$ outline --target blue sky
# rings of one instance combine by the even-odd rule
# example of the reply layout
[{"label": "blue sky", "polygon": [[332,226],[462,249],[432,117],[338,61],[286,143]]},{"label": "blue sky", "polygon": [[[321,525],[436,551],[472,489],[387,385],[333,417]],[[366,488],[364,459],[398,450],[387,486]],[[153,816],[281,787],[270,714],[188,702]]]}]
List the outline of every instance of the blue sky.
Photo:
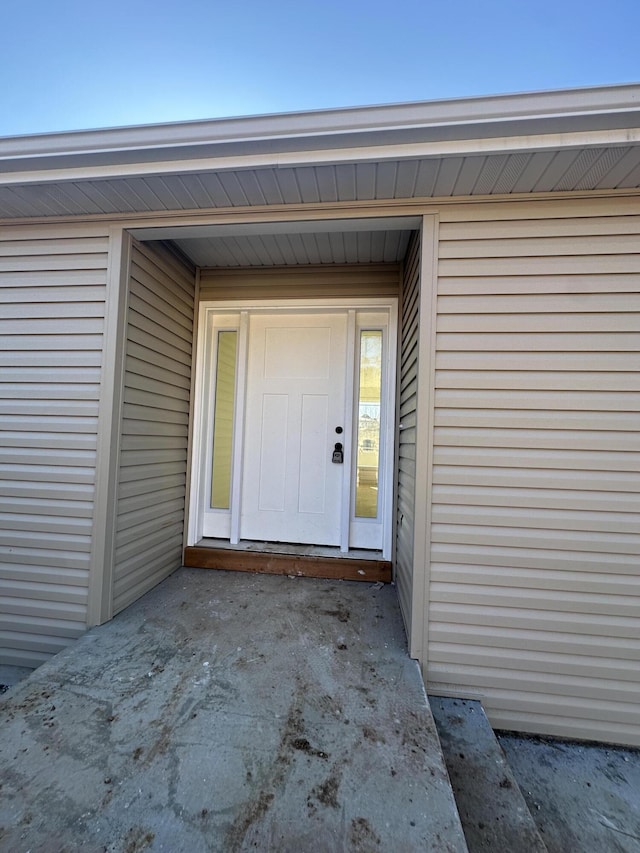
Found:
[{"label": "blue sky", "polygon": [[438,0],[397,0],[393,2],[340,0],[227,0],[112,0],[108,3],[79,0],[0,0],[0,19],[3,31],[0,52],[0,135],[8,135],[323,108],[640,81],[640,0],[612,0],[597,4],[591,0]]}]

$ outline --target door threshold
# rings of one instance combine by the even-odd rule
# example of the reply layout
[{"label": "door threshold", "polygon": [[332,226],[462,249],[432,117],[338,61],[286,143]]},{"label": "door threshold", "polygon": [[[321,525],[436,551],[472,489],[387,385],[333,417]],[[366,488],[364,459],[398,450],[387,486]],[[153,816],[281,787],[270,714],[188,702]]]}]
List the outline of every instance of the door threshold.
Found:
[{"label": "door threshold", "polygon": [[343,553],[336,547],[253,541],[242,541],[236,545],[230,544],[228,540],[216,539],[202,539],[196,545],[185,548],[184,565],[188,567],[286,575],[291,576],[390,583],[392,579],[392,563],[382,558],[382,552],[359,549]]}]

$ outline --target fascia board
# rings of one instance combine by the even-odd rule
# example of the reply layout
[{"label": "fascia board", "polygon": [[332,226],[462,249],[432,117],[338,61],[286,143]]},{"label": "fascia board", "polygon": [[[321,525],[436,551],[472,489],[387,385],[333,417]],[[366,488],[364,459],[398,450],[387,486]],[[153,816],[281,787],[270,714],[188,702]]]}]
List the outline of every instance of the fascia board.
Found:
[{"label": "fascia board", "polygon": [[172,159],[180,159],[180,149],[191,149],[195,146],[229,145],[280,140],[297,140],[352,135],[354,146],[361,135],[393,132],[402,143],[402,133],[422,128],[426,132],[444,128],[458,129],[462,136],[484,137],[493,134],[492,125],[513,124],[512,133],[518,135],[517,126],[525,124],[529,135],[572,130],[571,124],[588,122],[593,130],[605,129],[622,120],[633,127],[640,112],[640,84],[626,85],[457,99],[233,118],[0,138],[0,160],[7,161],[34,158],[64,158],[121,152],[140,156],[153,150],[170,149]]},{"label": "fascia board", "polygon": [[160,162],[72,167],[56,169],[0,173],[0,186],[22,185],[76,181],[116,179],[133,177],[272,168],[293,168],[339,164],[440,158],[458,156],[482,156],[552,150],[599,148],[640,145],[640,127],[613,130],[489,138],[484,138],[352,148],[329,149],[193,159],[186,161],[169,160]]}]

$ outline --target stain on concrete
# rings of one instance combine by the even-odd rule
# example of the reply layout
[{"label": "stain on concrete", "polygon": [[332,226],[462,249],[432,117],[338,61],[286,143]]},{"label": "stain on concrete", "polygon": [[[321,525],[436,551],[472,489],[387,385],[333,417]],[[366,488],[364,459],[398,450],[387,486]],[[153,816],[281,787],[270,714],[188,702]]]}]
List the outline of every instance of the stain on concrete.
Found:
[{"label": "stain on concrete", "polygon": [[342,702],[338,698],[325,693],[312,703],[324,716],[329,715],[330,717],[341,718],[344,710]]},{"label": "stain on concrete", "polygon": [[335,775],[331,775],[322,785],[315,789],[314,794],[317,800],[323,805],[333,808],[339,808],[339,803],[337,797],[340,785],[340,780]]},{"label": "stain on concrete", "polygon": [[378,851],[381,846],[381,841],[378,835],[374,832],[366,818],[362,817],[352,818],[349,834],[349,842],[352,849],[361,853],[369,853],[373,850]]},{"label": "stain on concrete", "polygon": [[335,610],[320,610],[320,613],[336,618],[339,622],[345,623],[349,622],[351,614],[349,609],[343,608],[345,607],[341,607]]},{"label": "stain on concrete", "polygon": [[365,725],[362,729],[364,738],[374,743],[386,744],[386,741],[383,735],[378,731],[370,726]]},{"label": "stain on concrete", "polygon": [[297,738],[291,743],[294,749],[304,752],[308,755],[318,757],[324,760],[329,758],[328,754],[318,749],[313,748],[306,738]]},{"label": "stain on concrete", "polygon": [[314,801],[325,807],[335,809],[340,808],[340,803],[338,799],[338,793],[340,788],[342,771],[342,765],[336,764],[332,768],[328,777],[320,784],[313,788],[307,800],[307,804],[311,811],[315,813]]},{"label": "stain on concrete", "polygon": [[238,819],[233,825],[227,837],[227,845],[226,849],[230,851],[236,851],[241,849],[246,835],[252,825],[264,817],[268,811],[274,800],[275,796],[273,792],[261,791],[256,800],[249,804],[246,814]]},{"label": "stain on concrete", "polygon": [[281,789],[292,761],[292,750],[298,749],[296,745],[303,742],[304,725],[302,715],[302,700],[298,689],[289,711],[283,728],[277,755],[268,775],[267,783],[261,788],[256,797],[245,804],[244,814],[240,814],[232,826],[227,836],[227,844],[230,851],[240,850],[247,834],[252,827],[265,817],[275,798],[275,791]]},{"label": "stain on concrete", "polygon": [[134,827],[129,832],[124,841],[123,853],[140,853],[151,846],[155,837],[155,833],[144,829],[140,827]]}]

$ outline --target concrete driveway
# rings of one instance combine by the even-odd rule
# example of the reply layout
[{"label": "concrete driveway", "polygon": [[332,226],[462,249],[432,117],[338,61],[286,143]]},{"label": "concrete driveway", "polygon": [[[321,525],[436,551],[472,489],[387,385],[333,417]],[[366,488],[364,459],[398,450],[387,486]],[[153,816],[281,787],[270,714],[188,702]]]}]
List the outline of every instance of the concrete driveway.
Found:
[{"label": "concrete driveway", "polygon": [[0,699],[2,788],[0,792],[0,850],[15,853],[30,851],[127,851],[318,851],[464,851],[466,846],[416,662],[409,660],[394,588],[353,583],[182,569],[108,624],[92,630]]}]

